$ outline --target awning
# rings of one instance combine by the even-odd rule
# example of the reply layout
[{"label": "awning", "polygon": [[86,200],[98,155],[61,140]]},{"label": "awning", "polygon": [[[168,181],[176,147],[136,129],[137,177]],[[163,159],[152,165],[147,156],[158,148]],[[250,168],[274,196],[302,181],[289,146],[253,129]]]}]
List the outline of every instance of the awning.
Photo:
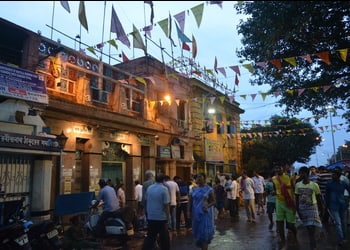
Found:
[{"label": "awning", "polygon": [[326,168],[330,170],[335,168],[338,167],[342,169],[345,167],[350,167],[350,160],[342,160],[337,162],[336,162],[327,166]]}]

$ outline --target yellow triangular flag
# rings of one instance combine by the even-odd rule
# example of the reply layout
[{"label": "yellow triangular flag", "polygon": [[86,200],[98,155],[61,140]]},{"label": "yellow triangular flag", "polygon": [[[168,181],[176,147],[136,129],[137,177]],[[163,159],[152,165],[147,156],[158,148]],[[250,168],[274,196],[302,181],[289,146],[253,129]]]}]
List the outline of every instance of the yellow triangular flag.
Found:
[{"label": "yellow triangular flag", "polygon": [[107,42],[118,50],[118,46],[114,39],[110,40],[107,41]]},{"label": "yellow triangular flag", "polygon": [[341,59],[342,59],[345,63],[347,59],[348,49],[340,49],[342,50],[337,50],[340,54]]},{"label": "yellow triangular flag", "polygon": [[145,86],[147,84],[146,80],[144,78],[140,77],[136,77],[135,79],[140,82],[144,84]]},{"label": "yellow triangular flag", "polygon": [[250,73],[254,73],[254,69],[252,65],[253,64],[243,64],[242,66],[246,68]]},{"label": "yellow triangular flag", "polygon": [[97,55],[94,48],[92,47],[88,47],[87,50],[94,54],[96,57]]},{"label": "yellow triangular flag", "polygon": [[296,61],[295,57],[287,57],[289,58],[284,58],[284,60],[290,64],[295,67],[297,64],[296,65]]}]

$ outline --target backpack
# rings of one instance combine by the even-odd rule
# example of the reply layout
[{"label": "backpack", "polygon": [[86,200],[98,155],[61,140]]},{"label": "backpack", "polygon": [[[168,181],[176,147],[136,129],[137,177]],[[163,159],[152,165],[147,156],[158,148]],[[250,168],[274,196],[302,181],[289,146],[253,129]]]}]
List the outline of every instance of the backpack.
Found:
[{"label": "backpack", "polygon": [[179,186],[180,196],[187,196],[189,192],[189,186],[183,183],[179,183]]}]

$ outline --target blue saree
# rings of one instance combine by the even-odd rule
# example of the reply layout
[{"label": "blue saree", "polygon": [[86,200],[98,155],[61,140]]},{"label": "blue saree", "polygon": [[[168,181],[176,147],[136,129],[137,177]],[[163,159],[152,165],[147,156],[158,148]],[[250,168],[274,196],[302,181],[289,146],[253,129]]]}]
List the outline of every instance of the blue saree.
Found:
[{"label": "blue saree", "polygon": [[215,232],[214,217],[214,206],[211,206],[207,211],[203,211],[204,203],[208,201],[209,194],[215,192],[210,186],[206,185],[202,187],[197,186],[193,188],[192,197],[192,232],[194,237],[196,241],[196,246],[200,246],[201,242],[205,242],[209,244],[213,238]]}]

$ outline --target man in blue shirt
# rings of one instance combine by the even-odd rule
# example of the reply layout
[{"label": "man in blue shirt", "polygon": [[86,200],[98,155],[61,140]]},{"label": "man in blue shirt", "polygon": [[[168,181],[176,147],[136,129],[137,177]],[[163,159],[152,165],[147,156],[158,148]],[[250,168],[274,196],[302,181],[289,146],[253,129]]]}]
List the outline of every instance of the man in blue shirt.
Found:
[{"label": "man in blue shirt", "polygon": [[97,201],[93,206],[93,208],[95,208],[99,205],[102,200],[103,202],[103,211],[99,219],[95,230],[97,234],[97,235],[101,236],[104,232],[104,222],[107,218],[112,216],[119,208],[119,202],[116,195],[115,189],[109,185],[107,185],[107,183],[104,179],[100,179],[99,182],[100,189],[99,193],[97,197]]},{"label": "man in blue shirt", "polygon": [[149,186],[146,193],[146,206],[148,226],[147,237],[144,239],[143,248],[141,249],[146,250],[153,249],[155,242],[159,233],[159,241],[160,249],[165,250],[170,249],[170,240],[168,228],[168,223],[170,208],[170,196],[167,187],[163,184],[165,178],[164,174],[157,174],[155,179],[155,183]]},{"label": "man in blue shirt", "polygon": [[342,173],[340,169],[334,169],[332,172],[332,180],[328,181],[326,187],[326,204],[330,211],[331,216],[334,221],[335,229],[337,236],[339,245],[342,246],[345,242],[347,234],[347,224],[345,220],[346,216],[346,211],[347,205],[344,196],[344,191],[346,190],[350,193],[350,188],[349,184],[341,180]]}]

